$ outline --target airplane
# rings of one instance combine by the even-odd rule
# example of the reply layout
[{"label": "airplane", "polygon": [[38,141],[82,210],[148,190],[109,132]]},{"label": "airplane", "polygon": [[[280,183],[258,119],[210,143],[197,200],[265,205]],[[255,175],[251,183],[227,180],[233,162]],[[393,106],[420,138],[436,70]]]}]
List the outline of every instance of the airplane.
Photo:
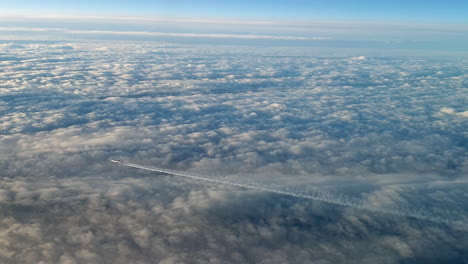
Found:
[{"label": "airplane", "polygon": [[123,163],[123,160],[119,159],[111,159],[111,162],[116,163]]}]

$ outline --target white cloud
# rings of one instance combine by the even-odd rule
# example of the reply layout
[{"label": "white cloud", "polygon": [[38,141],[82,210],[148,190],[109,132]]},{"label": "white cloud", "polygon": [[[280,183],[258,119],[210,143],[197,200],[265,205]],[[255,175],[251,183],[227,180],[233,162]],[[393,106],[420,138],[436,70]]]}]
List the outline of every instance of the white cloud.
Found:
[{"label": "white cloud", "polygon": [[157,36],[180,37],[194,37],[201,38],[199,37],[210,38],[228,38],[251,39],[258,39],[281,40],[326,40],[331,39],[326,37],[307,37],[285,36],[254,35],[234,34],[212,34],[190,33],[176,33],[154,32],[130,31],[111,31],[95,30],[91,31],[79,30],[68,30],[64,33],[77,34],[87,34],[110,35],[126,35],[133,36],[131,35],[148,36]]},{"label": "white cloud", "polygon": [[[456,227],[435,224],[414,219],[334,207],[329,205],[190,181],[111,166],[108,158],[119,156],[144,164],[191,171],[236,180],[248,180],[340,195],[345,199],[359,199],[375,206],[420,210],[430,215],[466,219],[466,180],[468,162],[463,138],[466,128],[465,114],[461,100],[465,93],[463,83],[453,77],[460,76],[466,62],[453,62],[369,57],[353,64],[348,57],[319,58],[303,55],[295,57],[288,48],[227,48],[135,42],[78,42],[14,44],[1,45],[1,56],[10,63],[0,64],[0,191],[0,262],[59,263],[99,262],[104,263],[198,262],[247,263],[305,263],[309,261],[366,263],[440,259],[447,260],[447,254],[459,261],[468,247],[464,229],[455,232]],[[441,235],[434,242],[433,231]],[[443,249],[435,252],[430,244]]]},{"label": "white cloud", "polygon": [[461,112],[457,112],[452,108],[446,107],[442,107],[440,110],[440,112],[446,114],[453,115],[461,117],[468,117],[468,111]]}]

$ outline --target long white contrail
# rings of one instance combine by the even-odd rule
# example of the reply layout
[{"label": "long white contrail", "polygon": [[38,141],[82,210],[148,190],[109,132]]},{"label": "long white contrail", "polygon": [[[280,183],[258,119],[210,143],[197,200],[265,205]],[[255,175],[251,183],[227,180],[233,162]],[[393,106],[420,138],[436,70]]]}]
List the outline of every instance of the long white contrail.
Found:
[{"label": "long white contrail", "polygon": [[348,199],[334,195],[325,193],[318,193],[304,192],[296,190],[286,190],[280,186],[270,185],[264,185],[247,182],[243,183],[230,181],[221,179],[212,178],[198,174],[161,168],[136,164],[122,161],[123,160],[111,160],[112,162],[129,167],[168,174],[203,181],[219,184],[227,185],[249,189],[262,191],[285,195],[300,198],[323,202],[331,204],[359,209],[374,212],[394,215],[398,216],[414,218],[439,223],[461,226],[466,226],[462,221],[453,221],[448,217],[442,217],[430,215],[422,211],[412,210],[405,208],[392,209],[369,206],[355,200]]}]

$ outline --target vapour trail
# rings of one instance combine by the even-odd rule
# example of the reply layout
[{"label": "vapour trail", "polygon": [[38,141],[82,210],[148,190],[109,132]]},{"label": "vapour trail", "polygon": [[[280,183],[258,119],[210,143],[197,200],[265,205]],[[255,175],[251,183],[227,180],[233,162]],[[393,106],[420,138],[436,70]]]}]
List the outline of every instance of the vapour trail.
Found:
[{"label": "vapour trail", "polygon": [[136,164],[122,161],[114,162],[129,167],[168,174],[203,181],[219,184],[227,185],[249,189],[263,191],[300,198],[323,202],[325,203],[342,206],[379,213],[412,218],[450,225],[455,225],[459,227],[468,228],[464,222],[460,221],[452,221],[449,217],[435,216],[430,215],[423,211],[413,210],[406,208],[391,209],[385,208],[380,208],[366,205],[355,200],[352,200],[326,193],[301,192],[297,190],[292,191],[275,185],[262,185],[249,182],[244,183],[240,182],[236,182],[220,179],[212,178],[198,174],[161,168]]}]

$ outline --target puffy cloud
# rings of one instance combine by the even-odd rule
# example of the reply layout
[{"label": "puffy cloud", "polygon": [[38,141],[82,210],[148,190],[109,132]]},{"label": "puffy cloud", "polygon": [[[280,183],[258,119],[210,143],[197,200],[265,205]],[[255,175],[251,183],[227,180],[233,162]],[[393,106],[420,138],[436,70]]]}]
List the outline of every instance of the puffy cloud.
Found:
[{"label": "puffy cloud", "polygon": [[[456,235],[446,227],[423,222],[361,212],[346,211],[326,205],[271,195],[229,189],[219,186],[206,186],[195,184],[189,187],[184,183],[170,178],[148,175],[137,179],[124,177],[115,179],[107,177],[70,178],[52,181],[2,181],[2,189],[12,192],[14,199],[2,205],[2,233],[0,241],[3,245],[0,257],[4,261],[39,262],[99,262],[103,263],[154,262],[228,262],[301,263],[309,261],[342,262],[371,262],[377,259],[385,259],[391,262],[410,260],[428,260],[435,258],[458,260],[463,258],[458,252],[467,246],[463,236],[467,231],[458,231]],[[447,250],[441,254],[430,250],[437,246]],[[431,246],[423,244],[430,241],[435,244]],[[439,239],[432,240],[436,233]]]},{"label": "puffy cloud", "polygon": [[415,212],[456,222],[466,220],[467,183],[465,82],[466,61],[445,61],[371,57],[330,57],[298,56],[288,48],[211,47],[149,42],[94,42],[69,41],[62,43],[25,42],[0,45],[0,173],[0,261],[6,263],[279,263],[464,262],[467,253],[467,229],[462,225],[450,225],[250,191],[202,183],[114,166],[108,163],[109,158],[119,156],[144,164],[189,171],[227,179],[279,185],[289,188],[323,193],[377,207]]},{"label": "puffy cloud", "polygon": [[452,108],[445,107],[441,108],[440,112],[443,113],[447,114],[454,115],[461,117],[468,117],[468,111],[460,112],[457,113],[453,108]]}]

